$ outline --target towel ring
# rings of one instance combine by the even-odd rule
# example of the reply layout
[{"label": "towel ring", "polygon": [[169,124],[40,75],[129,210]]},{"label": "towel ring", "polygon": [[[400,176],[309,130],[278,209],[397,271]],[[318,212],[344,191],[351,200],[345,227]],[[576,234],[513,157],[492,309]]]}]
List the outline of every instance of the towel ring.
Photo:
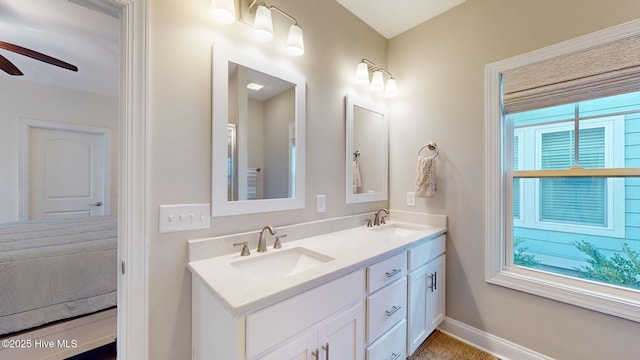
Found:
[{"label": "towel ring", "polygon": [[432,156],[434,158],[438,155],[438,151],[439,151],[437,144],[434,142],[432,141],[422,147],[420,149],[418,152],[418,156],[420,156],[421,152],[426,148],[427,148],[432,151],[436,151],[435,152]]}]

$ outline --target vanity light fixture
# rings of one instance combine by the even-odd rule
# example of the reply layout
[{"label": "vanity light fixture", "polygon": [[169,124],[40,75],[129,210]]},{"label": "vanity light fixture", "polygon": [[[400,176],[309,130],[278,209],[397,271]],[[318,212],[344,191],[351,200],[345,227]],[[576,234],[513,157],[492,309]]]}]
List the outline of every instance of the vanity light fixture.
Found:
[{"label": "vanity light fixture", "polygon": [[[263,42],[268,42],[272,40],[274,36],[273,29],[272,12],[274,11],[291,20],[293,24],[290,26],[286,46],[286,51],[289,55],[296,56],[300,56],[304,54],[304,48],[303,31],[296,19],[279,8],[275,6],[267,4],[263,2],[257,4],[257,0],[252,0],[248,6],[249,13],[255,6],[255,14],[253,22],[253,32],[256,39]],[[235,0],[211,0],[211,13],[216,21],[227,24],[232,24],[238,19],[235,10]],[[240,0],[239,2],[241,9],[247,4]]]},{"label": "vanity light fixture", "polygon": [[236,22],[235,0],[212,0],[210,9],[212,17],[217,21],[224,24],[232,24]]},{"label": "vanity light fixture", "polygon": [[[254,33],[259,40],[264,41],[271,41],[273,38],[273,28],[271,14],[274,11],[282,15],[292,21],[293,23],[289,29],[286,48],[286,52],[290,55],[295,56],[300,56],[304,54],[304,45],[302,28],[298,24],[296,19],[279,8],[262,2],[263,3],[258,4],[254,21]],[[258,0],[252,0],[249,6],[250,11],[256,4]]]},{"label": "vanity light fixture", "polygon": [[[372,91],[382,91],[384,88],[385,97],[393,97],[397,96],[397,84],[396,80],[391,73],[384,69],[376,66],[376,65],[367,59],[363,59],[358,65],[356,71],[355,83],[360,85],[369,84]],[[383,73],[387,74],[389,78],[385,87]],[[372,73],[371,83],[369,83],[369,73]]]},{"label": "vanity light fixture", "polygon": [[374,91],[382,91],[384,88],[384,81],[382,73],[380,70],[374,70],[373,73],[371,83],[371,90]]},{"label": "vanity light fixture", "polygon": [[274,36],[273,34],[273,30],[272,15],[271,10],[264,5],[259,5],[256,10],[256,13],[253,26],[253,33],[255,38],[260,41],[264,42],[268,42],[272,40]]}]

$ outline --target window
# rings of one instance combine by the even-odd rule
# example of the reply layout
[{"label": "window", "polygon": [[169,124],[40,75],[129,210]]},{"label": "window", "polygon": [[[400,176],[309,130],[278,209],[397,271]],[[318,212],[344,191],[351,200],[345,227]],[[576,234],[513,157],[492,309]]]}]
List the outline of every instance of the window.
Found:
[{"label": "window", "polygon": [[640,60],[630,54],[640,51],[640,20],[616,27],[487,66],[487,194],[487,282],[574,304],[640,322]]}]

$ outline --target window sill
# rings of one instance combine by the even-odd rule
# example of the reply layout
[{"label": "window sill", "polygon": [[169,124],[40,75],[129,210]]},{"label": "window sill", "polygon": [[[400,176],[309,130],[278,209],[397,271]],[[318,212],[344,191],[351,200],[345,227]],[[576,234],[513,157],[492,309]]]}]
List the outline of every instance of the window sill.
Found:
[{"label": "window sill", "polygon": [[515,267],[504,269],[487,279],[488,283],[505,287],[562,302],[615,316],[640,323],[640,293],[635,291],[586,281],[570,279],[563,276]]}]

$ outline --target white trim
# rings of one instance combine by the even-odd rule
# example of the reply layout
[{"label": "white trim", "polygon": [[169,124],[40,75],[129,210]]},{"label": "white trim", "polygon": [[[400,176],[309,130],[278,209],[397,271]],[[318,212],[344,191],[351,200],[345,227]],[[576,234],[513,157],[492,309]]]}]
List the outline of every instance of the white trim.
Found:
[{"label": "white trim", "polygon": [[[306,76],[292,67],[280,66],[262,53],[250,54],[243,50],[217,43],[212,45],[212,72],[213,76],[212,87],[212,183],[211,192],[212,196],[211,215],[217,217],[232,215],[289,210],[305,208],[305,158]],[[227,196],[227,187],[218,185],[227,183],[226,149],[227,145],[226,127],[228,122],[228,92],[229,62],[233,62],[275,77],[296,85],[295,90],[296,170],[295,197],[289,198],[228,201]],[[245,182],[242,178],[242,172],[239,170],[240,193]],[[243,155],[239,155],[239,169],[243,168]],[[242,137],[242,130],[238,136]]]},{"label": "white trim", "polygon": [[50,121],[37,120],[22,118],[19,121],[19,134],[18,139],[19,143],[18,150],[19,178],[18,195],[19,203],[18,210],[19,220],[28,220],[29,216],[29,146],[30,130],[36,128],[43,129],[85,133],[95,135],[103,135],[103,140],[104,162],[103,195],[104,215],[111,215],[111,168],[112,158],[111,135],[111,129],[107,128],[89,126]]},{"label": "white trim", "polygon": [[145,213],[147,206],[148,140],[148,41],[147,37],[148,7],[146,0],[113,0],[122,6],[121,27],[121,43],[120,102],[121,106],[120,135],[120,155],[118,219],[118,251],[120,262],[125,261],[126,273],[122,275],[119,262],[118,270],[121,275],[118,279],[118,332],[117,350],[119,359],[148,359],[148,291],[147,238]]},{"label": "white trim", "polygon": [[[345,98],[346,140],[346,158],[345,162],[346,166],[346,204],[380,201],[384,201],[388,199],[388,160],[388,124],[388,112],[386,107],[369,101],[363,98],[348,93]],[[382,146],[382,157],[379,159],[384,161],[380,161],[382,177],[382,191],[373,193],[353,193],[353,163],[354,143],[354,129],[355,125],[354,110],[355,105],[382,116],[383,129],[382,138],[375,142]]]},{"label": "white trim", "polygon": [[449,317],[446,317],[439,327],[442,332],[468,344],[480,349],[497,357],[502,360],[516,359],[517,360],[553,360],[553,358],[542,354],[507,340],[478,329]]},{"label": "white trim", "polygon": [[512,221],[503,224],[505,217],[505,198],[504,194],[505,168],[501,147],[509,143],[504,138],[502,128],[503,124],[500,98],[501,74],[510,69],[551,58],[590,48],[632,36],[640,35],[640,20],[635,20],[627,23],[521,55],[487,65],[485,73],[485,129],[486,146],[485,153],[487,161],[486,174],[486,188],[485,199],[487,208],[486,217],[486,260],[485,277],[487,282],[536,295],[575,305],[635,321],[640,322],[640,293],[632,290],[581,280],[569,278],[563,276],[506,265],[505,248],[505,226],[509,227]]}]

